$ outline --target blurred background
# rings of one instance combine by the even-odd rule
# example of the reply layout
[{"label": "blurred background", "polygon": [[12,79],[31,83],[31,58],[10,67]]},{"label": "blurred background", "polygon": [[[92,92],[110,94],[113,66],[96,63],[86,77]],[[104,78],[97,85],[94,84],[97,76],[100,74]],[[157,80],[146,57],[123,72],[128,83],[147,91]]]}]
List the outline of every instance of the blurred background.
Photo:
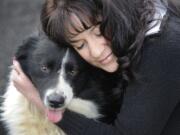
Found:
[{"label": "blurred background", "polygon": [[[18,46],[22,44],[23,39],[24,39],[36,31],[41,27],[40,24],[40,11],[44,0],[0,0],[0,94],[1,96],[6,86],[8,77],[9,69],[10,64],[11,66],[12,60],[13,54],[14,54]],[[0,135],[5,135],[3,128],[0,121]],[[1,102],[2,98],[0,98]]]},{"label": "blurred background", "polygon": [[43,0],[0,0],[0,92],[1,90],[1,93],[5,86],[5,83],[7,79],[7,75],[9,71],[9,66],[12,62],[12,58],[14,53],[17,48],[17,46],[21,45],[22,41],[31,34],[35,32],[36,30],[40,28],[40,11],[42,6]]}]

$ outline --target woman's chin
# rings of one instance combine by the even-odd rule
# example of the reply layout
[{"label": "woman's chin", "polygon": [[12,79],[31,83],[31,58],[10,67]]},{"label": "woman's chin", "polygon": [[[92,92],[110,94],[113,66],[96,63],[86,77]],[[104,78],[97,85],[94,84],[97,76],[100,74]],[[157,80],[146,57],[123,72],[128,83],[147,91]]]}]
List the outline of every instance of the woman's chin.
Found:
[{"label": "woman's chin", "polygon": [[107,72],[112,73],[116,71],[117,71],[117,70],[119,66],[116,62],[112,63],[108,64],[110,65],[105,65],[101,67],[100,68]]}]

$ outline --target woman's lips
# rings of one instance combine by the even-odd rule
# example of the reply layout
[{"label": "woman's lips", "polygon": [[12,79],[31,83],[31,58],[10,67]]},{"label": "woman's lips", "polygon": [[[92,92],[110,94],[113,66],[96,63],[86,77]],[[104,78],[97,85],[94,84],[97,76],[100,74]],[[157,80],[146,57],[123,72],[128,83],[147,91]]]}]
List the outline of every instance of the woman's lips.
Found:
[{"label": "woman's lips", "polygon": [[105,64],[109,63],[112,59],[112,51],[111,53],[106,56],[106,57],[99,61],[100,63]]}]

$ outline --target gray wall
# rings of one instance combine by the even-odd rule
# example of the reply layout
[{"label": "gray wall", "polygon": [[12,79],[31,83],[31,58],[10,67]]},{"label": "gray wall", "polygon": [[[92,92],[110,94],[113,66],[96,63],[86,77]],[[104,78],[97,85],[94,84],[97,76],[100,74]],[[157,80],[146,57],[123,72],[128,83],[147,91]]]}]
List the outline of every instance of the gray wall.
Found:
[{"label": "gray wall", "polygon": [[43,0],[0,0],[0,92],[1,94],[3,88],[4,88],[7,76],[7,74],[9,70],[9,65],[11,65],[13,55],[18,45],[21,45],[22,41],[22,40],[35,31],[40,28],[40,11],[42,6]]},{"label": "gray wall", "polygon": [[[11,64],[13,55],[18,46],[22,43],[23,39],[38,29],[39,29],[40,25],[40,12],[43,0],[0,0],[0,96],[3,93],[4,89],[6,86],[8,73],[9,71],[9,67]],[[3,127],[1,121],[0,123],[0,135],[6,135],[6,134]],[[0,102],[2,101],[2,98],[0,97]]]}]

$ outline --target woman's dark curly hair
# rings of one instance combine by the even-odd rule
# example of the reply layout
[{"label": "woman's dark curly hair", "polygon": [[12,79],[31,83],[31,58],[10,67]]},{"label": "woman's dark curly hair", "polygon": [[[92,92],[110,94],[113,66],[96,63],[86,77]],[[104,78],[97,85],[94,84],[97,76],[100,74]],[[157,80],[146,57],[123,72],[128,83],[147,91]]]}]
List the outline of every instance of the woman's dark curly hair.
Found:
[{"label": "woman's dark curly hair", "polygon": [[66,33],[69,32],[67,28],[68,25],[72,26],[78,33],[82,30],[76,29],[71,16],[72,14],[76,15],[82,24],[85,30],[90,26],[100,24],[100,29],[101,33],[107,40],[111,41],[112,45],[112,50],[114,54],[118,57],[118,62],[120,66],[119,70],[124,80],[128,81],[133,78],[133,68],[137,63],[140,57],[141,50],[147,29],[150,22],[153,21],[153,17],[155,10],[153,0],[46,0],[42,10],[41,18],[42,24],[43,29],[48,36],[53,40],[59,43],[59,44],[63,44],[67,42],[68,38]]}]

